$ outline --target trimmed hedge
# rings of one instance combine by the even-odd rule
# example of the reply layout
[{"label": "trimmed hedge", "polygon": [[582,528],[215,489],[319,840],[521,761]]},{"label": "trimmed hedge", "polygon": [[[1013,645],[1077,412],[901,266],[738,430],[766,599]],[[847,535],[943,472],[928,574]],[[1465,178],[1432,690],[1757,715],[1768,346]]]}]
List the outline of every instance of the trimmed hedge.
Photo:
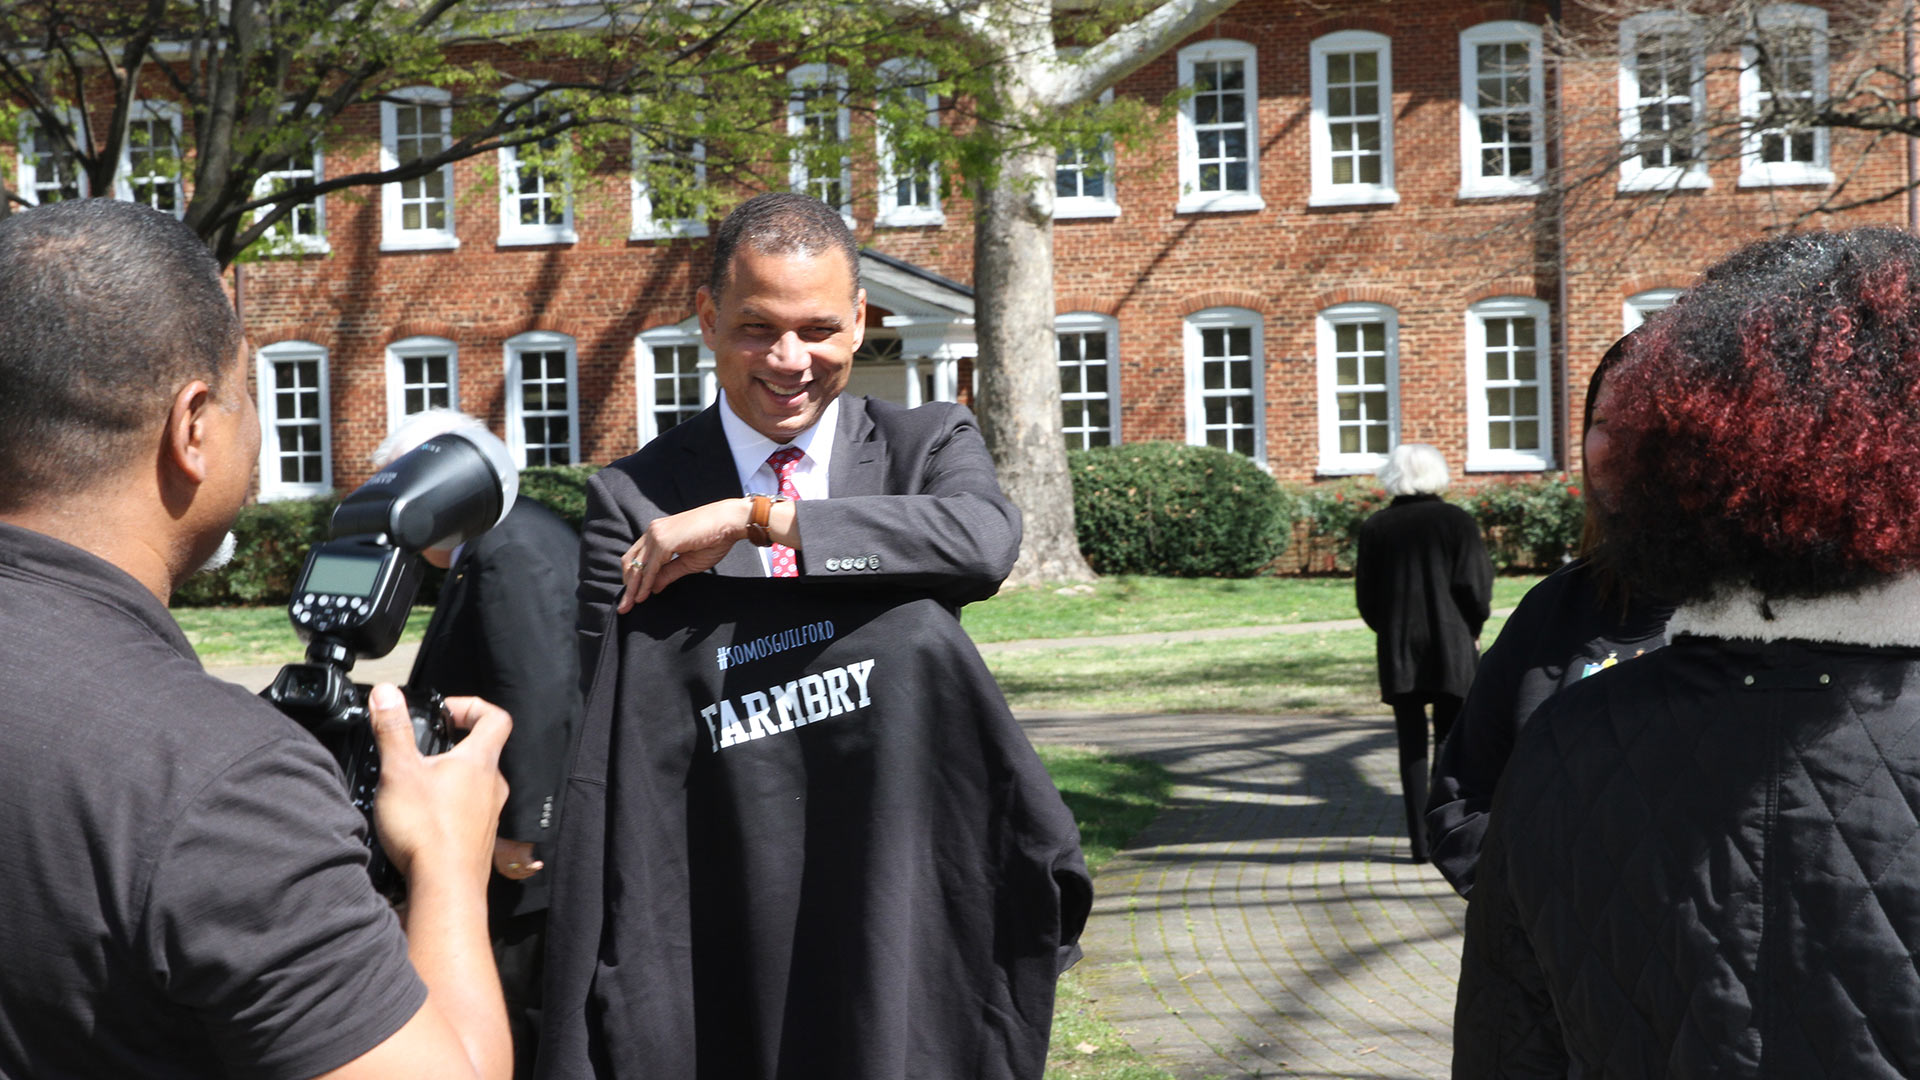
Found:
[{"label": "trimmed hedge", "polygon": [[1069,452],[1079,546],[1095,571],[1104,574],[1140,574],[1181,577],[1248,577],[1260,572],[1284,552],[1291,536],[1292,501],[1267,472],[1245,456],[1220,449],[1150,441]]},{"label": "trimmed hedge", "polygon": [[[311,546],[327,539],[330,517],[341,496],[331,493],[315,497],[251,504],[243,507],[234,527],[238,543],[234,561],[217,573],[194,575],[175,592],[171,601],[174,606],[284,605]],[[600,468],[596,465],[528,468],[520,473],[519,496],[544,503],[579,529],[585,513],[585,481]],[[423,604],[435,603],[443,573],[430,567],[416,601]]]},{"label": "trimmed hedge", "polygon": [[519,497],[533,499],[544,504],[569,522],[577,531],[581,529],[586,508],[585,483],[603,467],[592,463],[568,466],[544,466],[525,469],[520,474]]},{"label": "trimmed hedge", "polygon": [[1384,490],[1369,478],[1293,488],[1295,542],[1291,569],[1297,573],[1348,573],[1353,567],[1360,523],[1390,502]]},{"label": "trimmed hedge", "polygon": [[[1561,472],[1530,479],[1494,482],[1478,488],[1451,489],[1446,497],[1472,514],[1481,526],[1492,562],[1498,570],[1552,571],[1577,550],[1585,517],[1578,481]],[[1346,573],[1352,570],[1359,524],[1391,501],[1372,478],[1357,478],[1294,489],[1296,541],[1290,567],[1298,573]]]},{"label": "trimmed hedge", "polygon": [[308,498],[244,505],[233,527],[238,542],[234,560],[217,573],[193,575],[174,592],[171,605],[185,607],[225,605],[274,605],[286,603],[310,547],[327,537],[328,520],[340,497],[332,493]]},{"label": "trimmed hedge", "polygon": [[1476,517],[1488,539],[1489,554],[1498,569],[1552,570],[1574,555],[1584,526],[1584,507],[1578,481],[1561,472],[1528,480],[1493,483],[1461,496],[1459,502]]}]

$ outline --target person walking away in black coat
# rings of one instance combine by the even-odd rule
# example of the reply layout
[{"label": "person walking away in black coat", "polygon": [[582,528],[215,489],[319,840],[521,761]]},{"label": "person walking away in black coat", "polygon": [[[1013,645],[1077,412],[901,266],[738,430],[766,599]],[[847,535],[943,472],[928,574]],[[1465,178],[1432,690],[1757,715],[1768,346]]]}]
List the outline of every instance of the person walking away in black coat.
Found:
[{"label": "person walking away in black coat", "polygon": [[1450,734],[1436,751],[1431,799],[1425,816],[1435,865],[1462,896],[1470,895],[1493,795],[1521,727],[1539,704],[1559,689],[1665,645],[1665,626],[1673,608],[1628,590],[1604,542],[1603,507],[1608,502],[1610,429],[1607,420],[1618,392],[1606,381],[1634,335],[1628,334],[1608,349],[1590,379],[1585,407],[1581,493],[1587,509],[1579,556],[1529,591],[1482,658],[1466,700]]},{"label": "person walking away in black coat", "polygon": [[1546,700],[1521,731],[1496,794],[1467,918],[1463,970],[1490,969],[1526,996],[1482,996],[1463,978],[1456,1010],[1455,1077],[1883,1077],[1920,1075],[1920,967],[1920,702],[1920,482],[1920,239],[1892,229],[1790,233],[1753,244],[1715,265],[1674,307],[1650,320],[1618,369],[1606,534],[1633,591],[1675,600],[1667,647],[1586,678]]},{"label": "person walking away in black coat", "polygon": [[1490,611],[1492,569],[1478,525],[1470,514],[1440,498],[1450,479],[1445,459],[1432,445],[1414,443],[1397,446],[1377,474],[1393,501],[1371,517],[1360,527],[1355,568],[1356,600],[1362,618],[1375,633],[1381,697],[1394,711],[1403,798],[1413,861],[1424,862],[1429,858],[1424,816],[1427,799],[1429,706],[1434,743],[1444,742],[1473,679],[1477,658],[1477,639]]},{"label": "person walking away in black coat", "polygon": [[[523,1080],[533,1075],[541,1020],[546,929],[552,874],[545,872],[546,849],[558,837],[558,796],[566,781],[567,758],[582,709],[574,595],[579,573],[579,535],[565,519],[533,499],[520,497],[497,526],[453,549],[427,549],[422,556],[448,573],[416,657],[408,686],[450,694],[481,694],[509,711],[515,728],[499,759],[510,790],[499,821],[488,891],[489,933],[505,996],[514,1047],[514,1074]],[[374,464],[381,467],[427,440],[450,431],[483,427],[479,420],[458,411],[438,409],[407,416],[373,453]]]}]

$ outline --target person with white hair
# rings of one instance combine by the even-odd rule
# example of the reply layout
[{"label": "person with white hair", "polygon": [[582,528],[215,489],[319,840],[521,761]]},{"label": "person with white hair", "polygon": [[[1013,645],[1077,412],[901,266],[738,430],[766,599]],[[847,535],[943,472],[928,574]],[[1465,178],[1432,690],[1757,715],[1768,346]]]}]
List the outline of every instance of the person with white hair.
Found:
[{"label": "person with white hair", "polygon": [[1440,498],[1451,478],[1443,455],[1432,445],[1411,443],[1396,446],[1377,474],[1393,501],[1360,526],[1355,567],[1356,600],[1362,618],[1377,635],[1376,655],[1382,699],[1394,712],[1405,813],[1413,861],[1426,862],[1429,855],[1424,814],[1428,790],[1429,722],[1436,747],[1447,735],[1472,682],[1478,658],[1477,640],[1490,611],[1492,568],[1477,522],[1465,511]]},{"label": "person with white hair", "polygon": [[[531,1077],[537,1048],[551,875],[543,873],[545,848],[558,835],[558,793],[564,784],[568,752],[582,706],[576,636],[579,535],[567,521],[538,501],[521,497],[498,525],[453,549],[428,549],[422,554],[431,563],[449,571],[411,673],[410,686],[453,694],[478,694],[508,710],[516,727],[499,760],[510,787],[494,846],[488,894],[489,931],[505,995],[514,1045],[515,1076]],[[434,409],[406,417],[373,453],[374,465],[382,467],[439,434],[485,428],[478,419],[456,410]]]}]

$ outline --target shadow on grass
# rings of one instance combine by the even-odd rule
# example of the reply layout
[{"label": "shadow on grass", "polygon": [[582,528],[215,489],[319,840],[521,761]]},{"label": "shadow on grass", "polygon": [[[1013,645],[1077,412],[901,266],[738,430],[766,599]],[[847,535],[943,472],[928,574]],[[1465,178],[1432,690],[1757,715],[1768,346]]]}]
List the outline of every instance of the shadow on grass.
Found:
[{"label": "shadow on grass", "polygon": [[[1300,647],[1278,638],[1270,650],[1262,653],[1207,659],[1200,656],[1171,656],[1164,653],[1142,654],[1135,663],[1123,655],[1064,657],[1047,654],[1032,660],[1015,653],[996,656],[992,662],[996,680],[1009,699],[1017,703],[1031,697],[1088,708],[1148,706],[1159,712],[1207,711],[1218,708],[1222,698],[1270,694],[1294,707],[1313,707],[1329,701],[1364,701],[1377,683],[1373,656],[1358,658],[1338,650]],[[1167,701],[1167,695],[1195,691],[1191,702]],[[1147,697],[1130,706],[1124,701]]]}]

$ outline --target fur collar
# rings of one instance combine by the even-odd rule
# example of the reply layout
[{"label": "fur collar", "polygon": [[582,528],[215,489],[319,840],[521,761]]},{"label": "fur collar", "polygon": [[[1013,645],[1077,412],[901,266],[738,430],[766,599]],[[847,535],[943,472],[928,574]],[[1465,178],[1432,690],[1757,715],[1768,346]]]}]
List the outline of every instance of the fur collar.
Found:
[{"label": "fur collar", "polygon": [[1920,646],[1920,573],[1854,592],[1815,598],[1774,599],[1770,604],[1774,619],[1763,618],[1759,594],[1747,586],[1726,590],[1707,600],[1682,605],[1674,611],[1668,627],[1669,639],[1682,634],[1740,640],[1802,640],[1871,646]]}]

